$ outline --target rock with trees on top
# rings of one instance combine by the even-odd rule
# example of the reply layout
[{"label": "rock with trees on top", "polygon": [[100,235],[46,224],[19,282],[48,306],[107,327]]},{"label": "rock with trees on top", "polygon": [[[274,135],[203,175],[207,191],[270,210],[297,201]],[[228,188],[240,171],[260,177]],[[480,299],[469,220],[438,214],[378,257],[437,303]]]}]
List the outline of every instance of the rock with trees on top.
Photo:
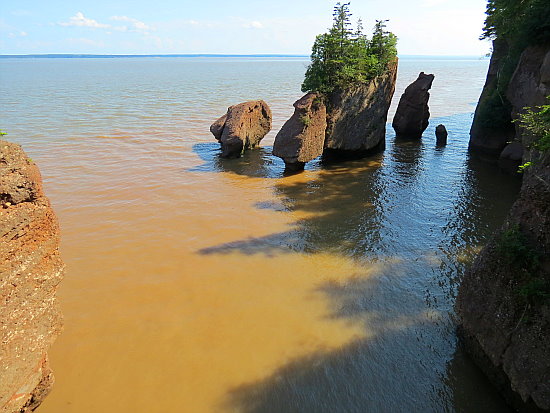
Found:
[{"label": "rock with trees on top", "polygon": [[[396,36],[385,30],[385,21],[381,20],[377,21],[371,40],[364,33],[360,19],[355,30],[351,30],[349,3],[342,4],[338,3],[334,9],[334,22],[328,32],[317,36],[312,49],[311,62],[306,72],[301,91],[309,93],[295,103],[295,107],[314,92],[326,108],[326,128],[324,136],[307,128],[302,129],[294,127],[294,136],[289,138],[290,124],[297,125],[296,112],[276,137],[273,153],[286,161],[295,159],[299,162],[321,152],[325,157],[359,157],[384,148],[387,114],[395,88],[397,65]],[[308,151],[308,156],[304,157],[305,147],[314,147],[316,151]],[[287,143],[291,145],[286,149],[282,149]],[[316,117],[321,115],[315,110]]]}]

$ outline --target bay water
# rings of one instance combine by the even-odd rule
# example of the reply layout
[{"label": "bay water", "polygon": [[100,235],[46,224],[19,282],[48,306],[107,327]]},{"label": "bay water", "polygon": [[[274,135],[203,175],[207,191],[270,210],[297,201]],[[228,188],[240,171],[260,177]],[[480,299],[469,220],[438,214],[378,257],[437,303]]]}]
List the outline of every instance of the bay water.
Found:
[{"label": "bay water", "polygon": [[[302,174],[283,176],[284,163],[270,154],[274,136],[293,111],[308,60],[302,57],[166,57],[158,58],[0,58],[0,125],[8,140],[21,144],[42,172],[46,192],[61,222],[61,251],[68,270],[58,291],[66,326],[49,353],[57,384],[38,412],[144,412],[507,412],[502,399],[457,346],[454,300],[465,267],[502,222],[517,193],[519,182],[468,155],[468,131],[489,64],[485,58],[401,58],[397,86],[389,118],[391,122],[401,92],[422,71],[436,74],[430,97],[431,123],[420,142],[399,142],[388,124],[386,151],[362,160],[324,166],[318,159],[308,164]],[[208,126],[234,103],[263,98],[273,110],[273,128],[258,148],[235,160],[223,160]],[[434,130],[442,122],[449,131],[448,146],[436,148]]]}]

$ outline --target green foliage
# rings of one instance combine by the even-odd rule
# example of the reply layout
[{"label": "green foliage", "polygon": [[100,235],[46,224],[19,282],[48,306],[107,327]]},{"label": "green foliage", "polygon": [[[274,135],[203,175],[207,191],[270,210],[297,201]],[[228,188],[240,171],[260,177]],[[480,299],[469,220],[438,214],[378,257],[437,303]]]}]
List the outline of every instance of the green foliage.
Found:
[{"label": "green foliage", "polygon": [[[519,121],[520,125],[529,131],[535,139],[532,146],[538,150],[544,152],[548,151],[550,148],[550,105],[544,105],[531,108],[526,107],[524,113],[520,114]],[[546,98],[550,101],[550,95]]]},{"label": "green foliage", "polygon": [[537,269],[539,264],[539,256],[527,243],[525,237],[517,225],[510,227],[501,234],[497,242],[497,251],[505,262],[505,264],[516,269],[524,269],[531,272]]},{"label": "green foliage", "polygon": [[503,38],[509,40],[511,45],[516,45],[522,49],[529,45],[537,44],[545,42],[550,38],[550,2],[547,0],[489,0],[487,6],[487,16],[483,30],[482,39],[486,38],[490,39]]},{"label": "green foliage", "polygon": [[527,162],[519,166],[517,172],[520,173],[522,173],[532,165],[532,162]]},{"label": "green foliage", "polygon": [[499,55],[500,63],[496,82],[492,89],[486,91],[483,101],[479,101],[478,116],[482,125],[486,128],[494,130],[505,130],[511,127],[511,106],[506,97],[508,86],[521,54],[527,46],[546,43],[550,37],[550,1],[546,0],[489,0],[487,5],[486,18],[481,39],[490,39],[495,40],[495,48],[494,53]]},{"label": "green foliage", "polygon": [[517,293],[519,298],[523,301],[529,304],[536,304],[550,299],[550,281],[543,276],[540,271],[540,254],[529,245],[525,237],[517,225],[514,225],[503,232],[497,240],[497,251],[503,262],[514,276],[518,284]]},{"label": "green foliage", "polygon": [[[550,105],[543,105],[532,108],[526,107],[524,112],[520,114],[517,120],[520,124],[523,127],[531,133],[535,140],[530,146],[542,152],[547,152],[550,148]],[[527,162],[519,166],[518,172],[522,173],[533,164],[531,162]],[[550,101],[550,96],[548,96],[546,100]]]},{"label": "green foliage", "polygon": [[373,36],[370,40],[363,32],[362,23],[360,19],[355,30],[351,29],[349,3],[337,3],[333,12],[334,22],[328,33],[318,35],[312,48],[311,62],[306,72],[304,81],[302,85],[302,91],[327,94],[339,87],[345,87],[351,84],[366,82],[385,72],[390,62],[394,60],[397,54],[396,46],[397,40],[396,36],[385,30],[387,20],[377,21],[374,29]]},{"label": "green foliage", "polygon": [[529,302],[538,302],[543,301],[550,300],[550,287],[549,283],[544,280],[540,278],[533,278],[522,285],[519,289],[519,295],[525,300]]},{"label": "green foliage", "polygon": [[300,118],[301,123],[306,127],[311,125],[311,120],[309,116],[307,115],[301,115]]}]

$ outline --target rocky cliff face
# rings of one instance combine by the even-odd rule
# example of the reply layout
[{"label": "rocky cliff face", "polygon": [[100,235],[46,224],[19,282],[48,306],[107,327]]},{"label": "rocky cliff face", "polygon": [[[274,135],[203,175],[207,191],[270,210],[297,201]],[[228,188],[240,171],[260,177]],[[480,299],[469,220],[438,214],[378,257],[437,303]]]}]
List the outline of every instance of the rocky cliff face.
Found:
[{"label": "rocky cliff face", "polygon": [[546,96],[550,95],[550,45],[534,46],[526,48],[522,53],[507,85],[501,85],[500,90],[498,86],[501,78],[506,76],[505,72],[510,69],[504,67],[507,55],[509,51],[505,41],[495,41],[493,53],[485,85],[475,112],[474,119],[470,133],[470,149],[498,157],[509,142],[517,141],[526,146],[525,137],[517,124],[511,123],[526,106],[534,106],[543,104]]},{"label": "rocky cliff face", "polygon": [[[466,349],[505,396],[520,411],[550,411],[550,302],[550,155],[528,147],[534,138],[518,127],[516,145],[524,148],[524,160],[532,160],[532,166],[526,170],[520,195],[513,207],[501,231],[485,247],[465,276],[458,295],[457,310],[461,324],[459,330]],[[528,47],[523,53],[510,82],[508,97],[511,107],[510,117],[515,117],[524,106],[534,106],[544,102],[544,96],[549,94],[550,51],[548,47]],[[497,144],[498,140],[491,140],[488,145]]]},{"label": "rocky cliff face", "polygon": [[2,344],[0,348],[0,413],[25,412],[34,410],[48,393],[53,383],[53,376],[48,364],[47,350],[61,331],[61,318],[56,299],[56,289],[62,277],[64,267],[59,254],[59,229],[57,220],[48,200],[43,194],[40,174],[37,167],[26,155],[19,146],[0,140],[0,336]]},{"label": "rocky cliff face", "polygon": [[511,106],[503,92],[498,89],[499,83],[505,70],[509,48],[506,42],[501,40],[495,40],[493,43],[493,50],[485,84],[477,106],[475,112],[470,134],[469,149],[473,151],[486,154],[492,156],[498,156],[508,142],[514,138],[514,127],[511,121]]},{"label": "rocky cliff face", "polygon": [[324,157],[360,157],[372,152],[385,149],[385,140],[387,115],[395,89],[398,63],[396,59],[389,67],[386,73],[377,77],[367,84],[355,86],[344,90],[337,90],[328,97],[327,108],[328,110]]}]

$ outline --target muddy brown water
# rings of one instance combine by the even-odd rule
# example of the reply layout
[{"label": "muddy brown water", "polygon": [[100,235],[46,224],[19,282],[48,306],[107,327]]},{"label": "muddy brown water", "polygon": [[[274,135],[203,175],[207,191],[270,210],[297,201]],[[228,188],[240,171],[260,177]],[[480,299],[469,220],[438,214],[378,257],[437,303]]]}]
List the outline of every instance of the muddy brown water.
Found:
[{"label": "muddy brown water", "polygon": [[[274,131],[262,143],[262,147],[237,160],[222,160],[207,127],[232,103],[261,97],[272,106],[275,132],[292,112],[307,59],[223,58],[120,59],[6,59],[0,60],[2,125],[10,140],[20,143],[39,165],[62,228],[62,254],[68,268],[59,295],[65,318],[65,331],[49,352],[57,383],[39,412],[446,412],[506,412],[502,400],[457,346],[453,308],[456,289],[466,265],[501,224],[520,184],[467,154],[468,131],[487,68],[487,61],[474,59],[402,59],[392,113],[405,86],[421,71],[436,74],[430,104],[432,120],[421,142],[396,142],[389,126],[386,152],[363,160],[327,166],[313,161],[301,175],[283,176],[283,163],[270,155]],[[449,146],[436,149],[434,128],[443,122],[449,131]]]}]

